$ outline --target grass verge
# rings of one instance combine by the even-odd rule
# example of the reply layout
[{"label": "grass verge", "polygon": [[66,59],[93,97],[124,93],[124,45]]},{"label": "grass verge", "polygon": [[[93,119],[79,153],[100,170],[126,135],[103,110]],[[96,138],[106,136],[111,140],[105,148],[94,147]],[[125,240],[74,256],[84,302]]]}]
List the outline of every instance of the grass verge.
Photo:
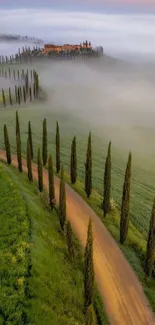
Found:
[{"label": "grass verge", "polygon": [[7,173],[0,166],[0,261],[1,259],[0,268],[0,281],[1,279],[0,288],[0,325],[14,325],[25,324],[26,315],[25,311],[26,303],[26,291],[29,262],[28,251],[29,253],[29,219],[27,212],[26,205],[21,195],[17,185],[13,182],[11,180]]}]

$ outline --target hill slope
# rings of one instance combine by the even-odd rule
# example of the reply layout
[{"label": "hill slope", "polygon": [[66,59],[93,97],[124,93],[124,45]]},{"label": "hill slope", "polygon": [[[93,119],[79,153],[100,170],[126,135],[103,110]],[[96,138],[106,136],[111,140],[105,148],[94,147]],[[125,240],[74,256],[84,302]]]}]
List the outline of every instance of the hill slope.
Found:
[{"label": "hill slope", "polygon": [[1,313],[0,324],[10,325],[35,324],[33,325],[52,324],[56,325],[71,324],[84,324],[83,307],[83,273],[80,253],[77,247],[77,258],[74,262],[74,265],[69,261],[65,238],[59,230],[59,222],[56,214],[48,212],[39,195],[35,186],[29,184],[25,175],[20,175],[14,168],[9,168],[5,165],[0,165],[0,255],[2,261],[0,265],[1,280],[0,305]]}]

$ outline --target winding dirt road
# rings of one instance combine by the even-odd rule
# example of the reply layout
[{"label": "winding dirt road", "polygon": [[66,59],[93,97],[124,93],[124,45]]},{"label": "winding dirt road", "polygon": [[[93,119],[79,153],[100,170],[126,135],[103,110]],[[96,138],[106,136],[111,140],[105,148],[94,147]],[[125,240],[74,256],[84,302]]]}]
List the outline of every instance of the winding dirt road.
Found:
[{"label": "winding dirt road", "polygon": [[[94,244],[94,261],[96,278],[108,315],[111,325],[151,325],[155,324],[155,319],[148,305],[148,302],[144,294],[141,286],[135,274],[116,243],[99,218],[79,195],[66,184],[67,204],[67,216],[70,221],[75,232],[83,245],[85,245],[88,222],[91,216],[93,222]],[[59,193],[59,179],[55,176],[55,182],[56,200],[58,203]],[[48,174],[46,170],[44,170],[44,186],[48,191]],[[33,176],[36,181],[37,179],[37,165],[33,163]],[[12,165],[17,166],[17,160],[15,155],[12,155]],[[6,160],[4,151],[0,149],[0,159]],[[26,162],[27,161],[23,160],[23,170],[27,172]]]}]

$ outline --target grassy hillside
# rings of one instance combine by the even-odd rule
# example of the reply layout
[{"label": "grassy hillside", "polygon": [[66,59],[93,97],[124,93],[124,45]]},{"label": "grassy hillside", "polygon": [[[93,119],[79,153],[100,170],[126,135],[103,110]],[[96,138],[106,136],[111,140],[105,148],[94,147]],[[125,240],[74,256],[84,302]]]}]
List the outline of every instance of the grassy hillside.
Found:
[{"label": "grassy hillside", "polygon": [[[42,138],[42,122],[44,117],[47,117],[48,137],[48,149],[50,153],[51,151],[55,159],[55,128],[56,120],[58,120],[60,125],[61,145],[61,159],[65,166],[65,170],[69,172],[71,140],[75,134],[77,137],[78,171],[78,175],[83,181],[84,177],[84,165],[86,150],[88,132],[90,127],[89,124],[82,121],[66,111],[60,110],[55,111],[54,108],[50,108],[44,107],[44,103],[34,103],[30,106],[20,106],[20,121],[22,136],[23,153],[25,153],[27,140],[28,121],[31,120],[32,124],[33,138],[35,150],[35,154],[37,151],[37,147],[41,144]],[[141,157],[137,158],[136,153],[133,152],[132,184],[131,193],[131,208],[130,210],[132,223],[147,237],[150,216],[153,197],[155,192],[155,184],[154,163],[155,158],[153,154],[150,158],[146,156],[144,161]],[[121,201],[123,182],[128,153],[130,148],[126,147],[126,151],[121,149],[121,141],[119,146],[116,142],[112,142],[112,198],[120,205]],[[107,138],[106,129],[104,129],[105,135],[102,139],[100,135],[97,135],[97,130],[92,132],[93,156],[93,186],[101,195],[103,192],[103,175],[105,160],[109,138]],[[0,138],[3,139],[3,126],[5,122],[8,127],[12,149],[14,151],[16,150],[15,143],[15,109],[10,108],[1,110],[0,129]],[[144,130],[146,137],[154,131],[148,130]],[[152,133],[152,137],[154,138],[155,134]]]},{"label": "grassy hillside", "polygon": [[[40,195],[35,184],[30,184],[27,179],[26,175],[20,173],[14,168],[1,163],[0,169],[0,255],[2,258],[2,262],[0,266],[0,271],[2,282],[2,290],[0,293],[0,304],[1,314],[0,325],[16,325],[29,324],[38,325],[47,324],[59,325],[68,324],[73,325],[84,324],[83,305],[83,260],[78,242],[75,239],[76,255],[74,262],[70,261],[67,250],[65,236],[61,233],[57,214],[48,211],[45,201],[45,197]],[[103,321],[99,325],[107,325],[108,322],[104,312],[100,297],[96,290],[95,299],[95,307]]]}]

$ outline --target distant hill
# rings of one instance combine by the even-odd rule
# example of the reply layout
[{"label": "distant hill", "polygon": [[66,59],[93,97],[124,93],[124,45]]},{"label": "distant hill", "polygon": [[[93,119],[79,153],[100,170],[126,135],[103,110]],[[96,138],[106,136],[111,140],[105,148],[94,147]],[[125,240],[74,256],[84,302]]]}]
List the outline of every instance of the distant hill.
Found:
[{"label": "distant hill", "polygon": [[35,37],[25,36],[18,35],[14,34],[8,34],[0,33],[0,42],[3,41],[11,42],[14,41],[31,42],[36,44],[40,44],[45,42],[44,41]]}]

